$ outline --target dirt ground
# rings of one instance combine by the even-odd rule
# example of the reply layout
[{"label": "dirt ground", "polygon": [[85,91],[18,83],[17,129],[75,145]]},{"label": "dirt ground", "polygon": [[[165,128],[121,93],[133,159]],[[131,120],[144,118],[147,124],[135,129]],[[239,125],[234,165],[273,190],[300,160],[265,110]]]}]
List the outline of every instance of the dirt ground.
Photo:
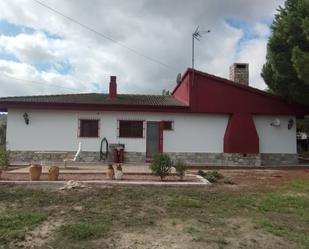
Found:
[{"label": "dirt ground", "polygon": [[[193,187],[107,186],[98,188],[94,187],[80,189],[66,190],[53,189],[47,190],[2,185],[0,189],[0,249],[21,248],[43,249],[48,248],[83,249],[97,249],[101,248],[112,249],[223,249],[245,248],[286,249],[302,249],[309,248],[309,170],[305,169],[279,170],[254,170],[218,170],[224,177],[210,186],[200,187]],[[229,179],[233,184],[225,184],[224,179]],[[94,175],[85,175],[90,180]],[[127,175],[133,179],[135,175]],[[4,173],[4,179],[9,174]]]},{"label": "dirt ground", "polygon": [[285,170],[267,169],[252,169],[246,170],[242,169],[236,170],[229,170],[227,169],[218,171],[226,178],[233,180],[237,184],[233,185],[212,185],[213,189],[228,188],[237,190],[243,188],[249,189],[253,189],[259,187],[274,187],[279,186],[291,180],[304,179],[309,179],[309,169],[289,169]]}]

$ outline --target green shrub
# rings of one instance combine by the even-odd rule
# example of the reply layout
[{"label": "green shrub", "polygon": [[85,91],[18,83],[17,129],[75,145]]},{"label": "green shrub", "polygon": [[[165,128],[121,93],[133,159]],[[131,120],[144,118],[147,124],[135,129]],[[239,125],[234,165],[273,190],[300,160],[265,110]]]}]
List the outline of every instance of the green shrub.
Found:
[{"label": "green shrub", "polygon": [[235,182],[228,178],[225,178],[223,182],[225,183],[223,184],[227,184],[234,185],[235,183]]},{"label": "green shrub", "polygon": [[179,160],[177,160],[174,166],[178,175],[179,175],[181,180],[182,180],[184,175],[185,175],[185,171],[187,170],[187,165],[183,162],[185,161]]},{"label": "green shrub", "polygon": [[214,177],[218,179],[222,179],[223,177],[223,175],[217,171],[213,171],[209,173],[214,176]]},{"label": "green shrub", "polygon": [[167,154],[158,154],[153,157],[153,160],[150,166],[150,168],[153,174],[160,176],[161,180],[170,173],[172,165],[172,162],[170,158]]},{"label": "green shrub", "polygon": [[4,168],[8,167],[9,163],[9,153],[5,148],[1,147],[0,148],[0,169],[4,169]]},{"label": "green shrub", "polygon": [[217,178],[215,176],[211,174],[207,174],[204,178],[208,180],[209,182],[213,183],[217,182]]},{"label": "green shrub", "polygon": [[203,177],[207,176],[206,175],[206,173],[202,170],[198,170],[197,174]]},{"label": "green shrub", "polygon": [[209,181],[209,182],[213,183],[218,181],[218,180],[223,178],[223,175],[217,171],[205,172],[203,170],[199,170],[197,174],[203,177]]}]

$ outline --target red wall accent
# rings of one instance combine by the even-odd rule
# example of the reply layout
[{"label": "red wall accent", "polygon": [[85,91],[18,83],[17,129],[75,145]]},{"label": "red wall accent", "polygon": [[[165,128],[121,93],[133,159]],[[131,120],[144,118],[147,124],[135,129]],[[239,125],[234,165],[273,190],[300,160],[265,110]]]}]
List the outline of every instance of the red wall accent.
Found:
[{"label": "red wall accent", "polygon": [[224,153],[259,153],[259,139],[253,120],[252,115],[248,113],[238,113],[230,116],[229,122],[225,132],[224,139]]},{"label": "red wall accent", "polygon": [[191,102],[191,111],[196,112],[223,113],[247,113],[269,115],[279,114],[286,115],[294,115],[298,113],[304,113],[304,111],[308,113],[309,108],[293,104],[289,104],[282,99],[263,92],[259,90],[247,86],[243,86],[238,83],[236,83],[215,77],[209,77],[196,72],[194,74],[194,83],[192,87],[190,96]]},{"label": "red wall accent", "polygon": [[[184,75],[181,83],[177,85],[172,94],[177,99],[181,101],[188,101],[190,108],[190,112],[197,113],[225,113],[229,114],[236,113],[248,113],[266,115],[295,115],[301,117],[309,113],[309,107],[293,103],[289,103],[281,98],[252,87],[247,86],[196,70],[188,69]],[[188,88],[185,86],[191,86]]]},{"label": "red wall accent", "polygon": [[185,104],[189,105],[190,97],[189,99],[190,93],[190,80],[191,82],[190,75],[189,77],[183,78],[180,84],[178,84],[172,93],[173,96],[179,101]]},{"label": "red wall accent", "polygon": [[256,114],[265,115],[291,115],[302,116],[309,113],[309,107],[294,104],[289,104],[281,98],[272,95],[260,90],[224,79],[219,77],[195,70],[188,69],[184,75],[181,83],[175,89],[172,94],[176,98],[181,101],[185,101],[189,104],[191,113],[214,113],[231,114],[224,138],[224,152],[229,153],[259,153],[259,138],[253,120],[252,115]]}]

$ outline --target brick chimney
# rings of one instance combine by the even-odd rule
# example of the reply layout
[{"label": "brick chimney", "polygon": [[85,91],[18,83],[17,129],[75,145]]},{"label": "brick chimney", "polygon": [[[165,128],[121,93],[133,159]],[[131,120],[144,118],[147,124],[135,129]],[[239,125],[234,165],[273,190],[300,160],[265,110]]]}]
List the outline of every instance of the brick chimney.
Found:
[{"label": "brick chimney", "polygon": [[249,86],[249,64],[247,63],[233,63],[230,67],[229,77],[232,81],[245,85]]},{"label": "brick chimney", "polygon": [[116,76],[112,76],[110,77],[109,92],[109,98],[113,99],[116,98],[117,94],[117,89]]}]

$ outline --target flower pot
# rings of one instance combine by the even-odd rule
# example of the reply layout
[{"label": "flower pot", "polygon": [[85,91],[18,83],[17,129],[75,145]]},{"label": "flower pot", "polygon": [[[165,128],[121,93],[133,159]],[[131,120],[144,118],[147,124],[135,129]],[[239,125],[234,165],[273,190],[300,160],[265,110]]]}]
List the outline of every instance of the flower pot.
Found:
[{"label": "flower pot", "polygon": [[37,164],[32,164],[29,168],[29,173],[31,182],[32,181],[39,181],[40,179],[40,178],[42,171],[42,166]]},{"label": "flower pot", "polygon": [[55,166],[51,166],[49,169],[48,174],[48,180],[51,181],[57,181],[59,176],[59,167]]},{"label": "flower pot", "polygon": [[114,170],[112,164],[109,164],[108,167],[107,171],[107,175],[108,179],[112,180],[113,178],[114,180]]},{"label": "flower pot", "polygon": [[116,169],[115,174],[115,179],[117,180],[121,180],[123,176],[123,173],[121,165],[119,164]]}]

